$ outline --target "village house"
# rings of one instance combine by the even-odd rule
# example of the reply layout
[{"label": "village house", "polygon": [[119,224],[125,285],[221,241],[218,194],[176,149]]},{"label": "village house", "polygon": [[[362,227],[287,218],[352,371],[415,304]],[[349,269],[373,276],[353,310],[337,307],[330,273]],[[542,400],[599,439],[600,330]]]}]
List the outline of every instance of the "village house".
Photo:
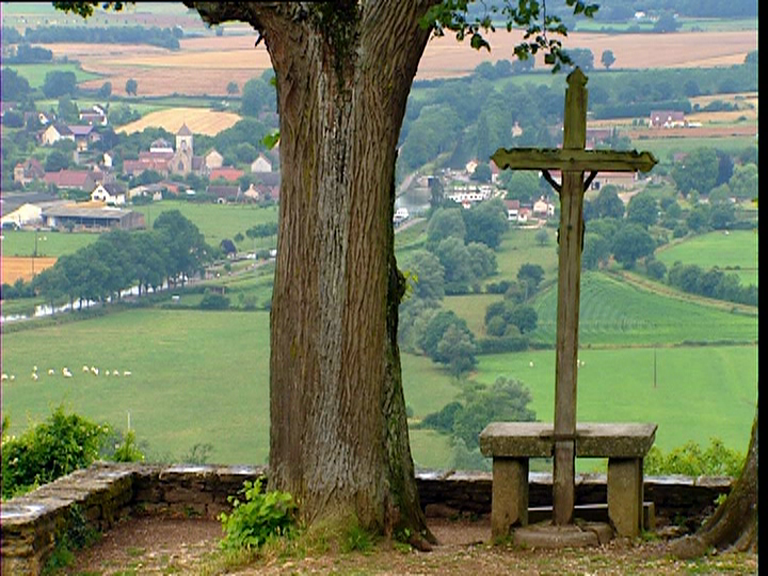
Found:
[{"label": "village house", "polygon": [[688,125],[683,112],[668,110],[655,110],[650,112],[649,125],[650,128],[667,128],[684,127]]},{"label": "village house", "polygon": [[262,154],[258,154],[260,155],[252,162],[250,167],[252,173],[272,172],[272,164],[267,157]]},{"label": "village house", "polygon": [[241,199],[241,192],[239,186],[219,185],[209,185],[206,190],[206,193],[213,198],[215,198],[216,203],[223,204],[231,202],[236,202]]},{"label": "village house", "polygon": [[14,167],[13,178],[14,181],[19,183],[23,186],[25,186],[31,182],[44,178],[45,172],[41,163],[36,158],[30,158],[23,163],[19,163]]},{"label": "village house", "polygon": [[126,190],[123,184],[116,182],[110,183],[99,183],[91,193],[91,200],[94,201],[102,202],[108,205],[124,205],[126,202]]},{"label": "village house", "polygon": [[69,128],[69,127],[63,124],[54,123],[48,125],[40,134],[40,142],[42,145],[51,146],[62,140],[66,139],[75,142],[75,136]]},{"label": "village house", "polygon": [[87,125],[83,126],[79,125],[70,125],[68,127],[74,137],[77,152],[87,151],[90,145],[100,140],[101,136],[94,129],[93,125]]},{"label": "village house", "polygon": [[629,172],[599,172],[592,182],[590,188],[594,190],[598,190],[607,185],[612,185],[622,189],[628,189],[635,188],[639,182],[637,173]]},{"label": "village house", "polygon": [[508,221],[513,222],[517,222],[519,217],[520,209],[520,200],[504,200],[504,203],[507,210],[507,217]]},{"label": "village house", "polygon": [[217,180],[225,180],[229,182],[237,182],[245,173],[241,170],[231,167],[222,167],[211,170],[209,177],[209,181],[213,182]]},{"label": "village house", "polygon": [[216,149],[211,149],[204,157],[204,164],[206,173],[210,173],[210,171],[217,168],[221,168],[223,165],[223,157]]},{"label": "village house", "polygon": [[90,171],[79,170],[67,170],[63,169],[57,172],[46,172],[43,179],[46,184],[53,185],[61,189],[74,189],[84,191],[92,191],[96,184],[96,179],[94,173]]},{"label": "village house", "polygon": [[555,207],[552,203],[547,201],[544,197],[540,197],[533,205],[532,210],[533,214],[541,216],[549,217],[553,216],[555,211]]},{"label": "village house", "polygon": [[79,111],[79,119],[85,124],[93,126],[98,125],[105,126],[108,122],[106,113],[104,109],[97,105],[93,105],[91,110]]}]

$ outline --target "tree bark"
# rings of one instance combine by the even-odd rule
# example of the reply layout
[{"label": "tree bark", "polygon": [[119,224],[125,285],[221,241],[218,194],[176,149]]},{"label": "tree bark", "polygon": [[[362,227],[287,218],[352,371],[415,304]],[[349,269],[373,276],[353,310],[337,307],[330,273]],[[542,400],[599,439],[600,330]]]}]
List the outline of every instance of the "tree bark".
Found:
[{"label": "tree bark", "polygon": [[395,259],[393,225],[396,146],[410,88],[431,30],[419,26],[419,19],[434,0],[404,2],[396,0],[372,2],[302,3],[192,3],[208,23],[235,19],[249,22],[262,34],[276,74],[280,133],[281,186],[277,259],[271,313],[269,488],[290,491],[299,502],[302,515],[308,523],[356,518],[360,525],[388,536],[400,531],[421,541],[435,541],[427,528],[418,497],[409,442],[397,339],[398,306],[405,287]]},{"label": "tree bark", "polygon": [[757,482],[758,466],[758,409],[756,408],[751,434],[751,438],[744,466],[729,495],[718,507],[712,516],[708,518],[695,534],[671,542],[668,551],[678,557],[685,559],[699,557],[713,550],[757,551],[757,512],[758,490]]}]

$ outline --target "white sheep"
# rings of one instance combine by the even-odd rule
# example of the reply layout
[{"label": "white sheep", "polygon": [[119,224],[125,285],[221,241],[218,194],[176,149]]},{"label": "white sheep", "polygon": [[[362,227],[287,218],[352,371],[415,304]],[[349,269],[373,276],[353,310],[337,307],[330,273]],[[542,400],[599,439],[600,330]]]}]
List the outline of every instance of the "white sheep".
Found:
[{"label": "white sheep", "polygon": [[34,381],[37,381],[39,377],[37,373],[38,372],[32,372],[31,377]]},{"label": "white sheep", "polygon": [[9,375],[6,373],[2,373],[2,376],[0,378],[2,381],[6,381],[9,380]]},{"label": "white sheep", "polygon": [[99,375],[99,369],[92,365],[90,369],[93,374],[97,376]]},{"label": "white sheep", "polygon": [[124,371],[123,374],[123,376],[131,376],[132,372],[130,371]]},{"label": "white sheep", "polygon": [[51,367],[48,371],[48,375],[54,375],[55,373],[54,369],[52,368]]},{"label": "white sheep", "polygon": [[529,367],[532,368],[534,367],[534,362],[532,361],[529,362]]},{"label": "white sheep", "polygon": [[83,365],[82,369],[83,373],[86,373],[90,371],[89,367],[85,365]]},{"label": "white sheep", "polygon": [[118,370],[113,370],[112,374],[114,375],[112,376],[119,376],[120,374]]},{"label": "white sheep", "polygon": [[106,370],[105,373],[106,376],[110,376],[110,371],[108,370]]},{"label": "white sheep", "polygon": [[70,370],[66,367],[65,367],[62,369],[62,373],[64,377],[71,378],[72,376],[72,374]]}]

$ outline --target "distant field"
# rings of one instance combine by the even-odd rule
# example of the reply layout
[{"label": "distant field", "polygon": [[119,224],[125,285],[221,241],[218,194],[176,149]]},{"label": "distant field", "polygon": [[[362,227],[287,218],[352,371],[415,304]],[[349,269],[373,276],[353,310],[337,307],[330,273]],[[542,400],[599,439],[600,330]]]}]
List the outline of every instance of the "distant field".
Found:
[{"label": "distant field", "polygon": [[757,231],[749,231],[737,230],[726,235],[722,232],[713,232],[688,239],[684,242],[671,244],[661,248],[656,253],[656,258],[669,268],[677,261],[687,264],[696,264],[706,271],[716,266],[727,273],[738,273],[744,285],[753,284],[758,286],[758,240]]},{"label": "distant field", "polygon": [[116,132],[120,133],[131,134],[135,132],[140,132],[149,127],[161,127],[175,135],[184,122],[193,133],[214,136],[220,132],[231,127],[241,119],[240,115],[229,112],[222,112],[201,108],[179,107],[151,112],[134,122],[119,127]]},{"label": "distant field", "polygon": [[269,222],[277,222],[278,214],[277,206],[263,208],[258,206],[237,204],[223,205],[207,203],[192,203],[184,201],[165,200],[161,202],[142,206],[134,206],[133,209],[145,215],[148,228],[152,226],[155,220],[163,211],[178,210],[187,218],[196,225],[205,237],[207,243],[217,245],[225,238],[232,239],[238,232],[245,235],[246,230],[258,224]]},{"label": "distant field", "polygon": [[41,257],[35,258],[14,257],[2,256],[1,284],[13,284],[20,278],[26,282],[32,279],[36,275],[55,264],[56,258]]},{"label": "distant field", "polygon": [[[664,298],[653,292],[642,289],[600,273],[588,272],[581,277],[581,299],[579,315],[579,346],[601,346],[614,347],[638,345],[670,345],[685,341],[715,343],[723,341],[742,342],[757,342],[757,308],[752,315],[732,314],[728,305],[724,305],[725,311],[718,307],[701,306],[692,296],[680,293],[680,298]],[[556,330],[557,286],[553,285],[537,298],[534,304],[538,317],[538,326],[531,336],[533,341],[554,344]]]},{"label": "distant field", "polygon": [[[16,376],[15,381],[2,383],[2,415],[11,417],[11,434],[19,434],[30,421],[42,421],[59,402],[91,418],[107,421],[125,431],[129,417],[139,439],[148,441],[153,456],[177,461],[196,444],[212,443],[211,462],[227,464],[265,464],[268,452],[269,407],[268,380],[269,336],[267,312],[213,312],[143,309],[118,313],[91,320],[3,335],[3,371]],[[579,421],[648,421],[659,423],[656,444],[666,451],[690,440],[706,445],[711,437],[721,438],[729,448],[745,451],[757,397],[757,345],[657,349],[656,384],[654,388],[654,349],[581,350],[580,356],[586,363],[579,373],[578,415]],[[482,356],[475,379],[489,384],[499,376],[518,378],[533,392],[533,408],[541,421],[552,421],[554,384],[554,351]],[[439,409],[458,395],[458,386],[446,372],[424,357],[402,354],[405,400],[417,420]],[[414,457],[419,466],[445,467],[451,451],[444,439],[431,432],[412,430]],[[99,377],[81,372],[82,365],[99,367]],[[38,383],[29,378],[34,364],[43,375]],[[66,366],[75,374],[71,380],[61,377],[61,369]],[[147,345],[146,334],[153,334],[152,346]]]},{"label": "distant field", "polygon": [[[226,95],[226,85],[233,80],[241,86],[248,80],[259,76],[272,67],[264,45],[254,47],[256,32],[246,35],[182,39],[179,53],[146,46],[122,47],[109,44],[104,51],[92,51],[92,45],[75,46],[66,44],[47,45],[57,58],[64,55],[80,60],[85,71],[104,76],[98,80],[83,81],[82,87],[97,88],[108,78],[114,86],[122,88],[130,77],[138,81],[139,95],[156,96],[176,93],[194,95]],[[611,49],[616,59],[613,69],[702,67],[727,66],[742,63],[747,53],[758,48],[755,30],[717,31],[681,32],[670,34],[604,34],[596,32],[572,32],[564,40],[564,48],[588,48],[598,60],[603,51]],[[467,42],[459,43],[452,34],[430,40],[418,68],[416,79],[444,78],[468,75],[482,62],[504,59],[513,60],[513,46],[523,39],[520,31],[504,32],[489,35],[492,52],[473,50]]]},{"label": "distant field", "polygon": [[14,70],[28,81],[31,88],[41,88],[44,83],[46,74],[51,71],[66,72],[73,72],[78,83],[93,80],[96,86],[100,87],[107,79],[98,74],[87,72],[80,69],[77,64],[70,63],[64,64],[60,63],[50,64],[3,64],[4,68],[10,68]]}]

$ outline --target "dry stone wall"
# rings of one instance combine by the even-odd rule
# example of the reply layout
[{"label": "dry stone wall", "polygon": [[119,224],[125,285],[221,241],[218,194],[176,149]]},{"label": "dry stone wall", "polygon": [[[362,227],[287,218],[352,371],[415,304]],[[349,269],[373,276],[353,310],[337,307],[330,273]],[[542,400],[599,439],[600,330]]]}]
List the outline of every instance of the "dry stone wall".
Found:
[{"label": "dry stone wall", "polygon": [[[60,539],[75,529],[107,530],[119,520],[136,513],[170,514],[216,518],[220,512],[231,510],[227,497],[238,494],[246,480],[254,480],[268,473],[267,466],[207,466],[120,464],[97,463],[87,469],[74,472],[23,496],[3,502],[0,508],[0,554],[2,558],[1,573],[16,576],[38,576]],[[491,508],[491,473],[452,471],[422,471],[416,474],[420,500],[428,516],[489,515]],[[673,520],[679,517],[694,522],[710,513],[717,497],[730,491],[731,478],[673,476],[662,478],[653,477],[644,479],[645,500],[653,502],[657,519]],[[577,476],[576,505],[597,504],[606,502],[605,474],[585,474]],[[532,473],[530,477],[529,503],[532,508],[551,506],[552,480],[550,474]]]}]

